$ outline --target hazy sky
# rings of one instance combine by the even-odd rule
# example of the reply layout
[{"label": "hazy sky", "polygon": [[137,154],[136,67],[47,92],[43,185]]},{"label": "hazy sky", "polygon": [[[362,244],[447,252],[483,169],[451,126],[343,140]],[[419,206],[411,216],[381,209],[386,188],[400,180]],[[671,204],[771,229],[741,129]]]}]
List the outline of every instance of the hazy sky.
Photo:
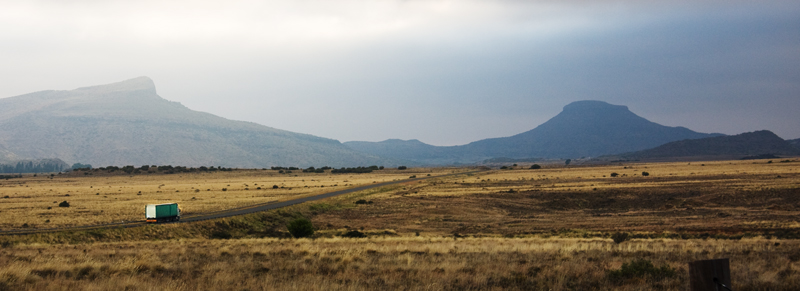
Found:
[{"label": "hazy sky", "polygon": [[283,129],[346,141],[357,140],[416,139],[435,145],[462,144],[485,138],[507,136],[532,129],[560,112],[563,106],[576,100],[600,100],[629,107],[632,111],[652,121],[671,126],[684,126],[697,131],[734,134],[768,128],[786,139],[800,138],[800,1],[601,1],[412,1],[303,1],[0,1],[0,98],[49,89],[68,90],[144,76],[154,79],[159,95],[195,110]]}]

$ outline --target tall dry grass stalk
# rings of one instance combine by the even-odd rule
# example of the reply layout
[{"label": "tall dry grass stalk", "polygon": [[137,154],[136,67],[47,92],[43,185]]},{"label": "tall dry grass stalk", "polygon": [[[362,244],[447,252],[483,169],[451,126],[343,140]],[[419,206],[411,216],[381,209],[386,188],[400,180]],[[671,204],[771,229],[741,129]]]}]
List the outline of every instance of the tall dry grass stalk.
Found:
[{"label": "tall dry grass stalk", "polygon": [[[460,238],[420,237],[288,239],[195,240],[82,244],[74,245],[19,245],[0,249],[0,286],[10,289],[33,290],[165,290],[371,290],[380,289],[435,290],[637,290],[645,289],[684,290],[687,286],[687,263],[694,260],[726,257],[731,259],[731,271],[735,290],[791,290],[800,284],[798,265],[800,242],[795,240],[744,239],[739,241],[723,240],[633,240],[618,245],[607,239],[521,238]],[[635,259],[645,259],[660,267],[665,266],[675,271],[674,275],[662,278],[634,277],[620,281],[611,279],[608,273]]]}]

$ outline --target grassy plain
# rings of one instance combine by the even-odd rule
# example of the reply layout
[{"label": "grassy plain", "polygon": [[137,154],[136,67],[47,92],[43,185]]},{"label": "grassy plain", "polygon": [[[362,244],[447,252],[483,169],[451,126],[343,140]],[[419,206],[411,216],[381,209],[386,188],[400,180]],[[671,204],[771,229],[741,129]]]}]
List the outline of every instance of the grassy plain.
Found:
[{"label": "grassy plain", "polygon": [[398,191],[382,193],[374,196],[379,202],[369,206],[324,214],[316,219],[332,224],[337,228],[345,226],[370,229],[386,228],[404,232],[461,235],[502,235],[506,236],[576,232],[572,235],[593,236],[622,231],[650,237],[699,236],[727,236],[769,234],[787,238],[800,238],[798,218],[800,214],[800,163],[796,160],[789,162],[758,160],[691,163],[626,164],[606,166],[545,168],[539,170],[515,169],[494,171],[457,179],[435,180],[407,186]]},{"label": "grassy plain", "polygon": [[[252,215],[186,224],[157,225],[130,229],[111,229],[0,237],[0,289],[55,290],[83,289],[88,290],[373,290],[377,289],[440,290],[686,290],[688,282],[687,263],[699,259],[730,258],[734,290],[796,290],[800,283],[800,159],[776,160],[662,163],[633,163],[593,166],[553,166],[531,171],[527,165],[480,173],[405,183]],[[130,185],[149,185],[151,195],[181,195],[186,203],[202,198],[191,189],[213,189],[202,199],[213,209],[239,206],[233,199],[252,204],[254,193],[270,193],[274,189],[251,190],[255,184],[278,185],[292,197],[330,191],[331,185],[359,184],[424,175],[449,173],[455,169],[409,169],[417,172],[366,174],[346,174],[338,180],[328,174],[300,174],[296,177],[253,171],[229,172],[215,180],[207,176],[135,176],[30,178],[3,181],[1,189],[40,188],[29,196],[49,192],[46,184],[63,178],[78,188],[52,188],[61,195],[76,193],[92,202],[103,196],[72,189],[102,188],[121,191],[126,199],[142,189]],[[285,222],[301,216],[310,218],[317,229],[312,239],[288,239]],[[610,237],[617,233],[629,234],[629,240],[616,244]],[[346,238],[348,233],[365,234],[366,238]],[[0,218],[11,208],[1,203]],[[51,204],[57,196],[48,196],[43,202]],[[372,203],[353,204],[361,199]]]},{"label": "grassy plain", "polygon": [[[118,171],[112,174],[102,172],[85,175],[81,172],[50,177],[46,175],[29,176],[19,179],[0,180],[0,230],[27,228],[47,228],[144,220],[144,205],[151,204],[178,202],[184,216],[188,216],[263,203],[286,200],[350,188],[360,185],[406,179],[413,175],[435,175],[448,174],[457,169],[438,168],[434,169],[405,170],[387,169],[365,174],[304,173],[297,171],[286,174],[271,170],[244,170],[195,173],[161,174],[143,174],[125,175]],[[63,201],[69,202],[71,207],[57,207]]]},{"label": "grassy plain", "polygon": [[[798,242],[760,239],[728,240],[675,240],[669,239],[635,240],[617,244],[605,239],[539,238],[469,238],[457,239],[437,237],[375,237],[362,239],[335,238],[302,239],[176,240],[168,241],[102,243],[67,245],[22,245],[0,250],[0,289],[59,290],[685,290],[687,282],[686,261],[720,257],[731,258],[734,290],[795,290],[800,281],[797,270],[800,254]],[[668,267],[673,273],[618,277],[612,272],[637,259],[646,259],[659,268]]]}]

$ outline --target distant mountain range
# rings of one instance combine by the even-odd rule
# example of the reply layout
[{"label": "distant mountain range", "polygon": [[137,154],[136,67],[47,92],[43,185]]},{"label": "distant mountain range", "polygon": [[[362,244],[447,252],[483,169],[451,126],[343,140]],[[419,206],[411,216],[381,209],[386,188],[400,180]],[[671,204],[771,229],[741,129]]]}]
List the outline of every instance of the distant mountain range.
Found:
[{"label": "distant mountain range", "polygon": [[671,157],[676,155],[745,154],[792,154],[790,142],[798,146],[800,139],[787,142],[767,131],[728,137],[718,134],[699,133],[682,127],[668,127],[651,122],[633,113],[625,106],[613,105],[599,101],[581,101],[568,104],[558,115],[529,131],[509,137],[486,139],[459,146],[433,146],[414,140],[388,140],[381,142],[348,142],[343,144],[335,140],[281,130],[249,122],[235,121],[191,110],[178,103],[165,100],[157,94],[153,81],[145,76],[121,82],[66,91],[42,91],[14,97],[0,99],[0,168],[10,171],[39,171],[45,168],[59,169],[73,163],[91,164],[96,167],[107,166],[146,165],[217,166],[247,168],[258,168],[276,166],[328,166],[332,167],[471,164],[483,161],[537,161],[541,159],[570,159],[628,153],[633,157]]},{"label": "distant mountain range", "polygon": [[193,111],[176,102],[170,102],[157,95],[153,81],[145,76],[117,83],[65,91],[42,91],[14,97],[0,99],[0,158],[7,162],[22,159],[58,158],[68,163],[82,163],[97,166],[154,165],[213,166],[257,168],[275,166],[325,166],[340,167],[382,165],[392,161],[372,155],[354,151],[335,140],[281,130],[247,122],[228,120],[211,114]]},{"label": "distant mountain range", "polygon": [[343,143],[356,150],[375,155],[427,164],[471,163],[494,158],[527,159],[534,158],[572,158],[591,157],[642,150],[655,147],[673,141],[720,136],[722,134],[713,134],[699,133],[683,127],[668,127],[647,120],[633,113],[625,106],[613,105],[599,101],[578,101],[565,106],[561,113],[532,130],[509,137],[486,139],[460,146],[441,147],[428,145],[416,140],[405,141],[399,140],[389,140],[381,142],[349,142]]},{"label": "distant mountain range", "polygon": [[717,159],[737,159],[746,157],[775,155],[780,156],[795,156],[800,155],[800,150],[787,141],[782,139],[770,131],[764,130],[729,136],[723,136],[700,139],[670,142],[652,149],[618,155],[619,158],[631,160],[666,160],[692,157],[696,158]]}]

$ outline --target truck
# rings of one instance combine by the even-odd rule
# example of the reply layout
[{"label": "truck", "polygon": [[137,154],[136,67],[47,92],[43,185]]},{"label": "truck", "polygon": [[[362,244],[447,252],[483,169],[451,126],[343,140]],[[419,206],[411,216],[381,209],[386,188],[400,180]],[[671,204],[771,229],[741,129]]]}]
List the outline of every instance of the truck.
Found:
[{"label": "truck", "polygon": [[180,218],[180,209],[177,203],[167,203],[163,204],[148,204],[145,208],[146,222],[151,223],[165,222],[178,221]]}]

